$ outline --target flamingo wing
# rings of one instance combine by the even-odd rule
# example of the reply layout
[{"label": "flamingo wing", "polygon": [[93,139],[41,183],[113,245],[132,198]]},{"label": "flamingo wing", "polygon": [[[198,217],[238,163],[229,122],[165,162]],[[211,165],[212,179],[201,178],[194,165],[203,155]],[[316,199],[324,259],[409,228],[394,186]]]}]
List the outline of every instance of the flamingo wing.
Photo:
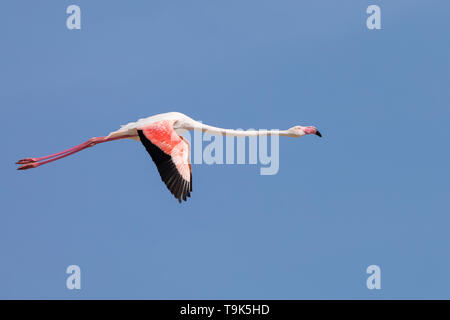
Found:
[{"label": "flamingo wing", "polygon": [[140,140],[156,165],[162,180],[166,185],[169,190],[175,197],[180,202],[190,196],[192,189],[192,172],[191,165],[189,161],[189,156],[190,148],[188,143],[183,137],[178,135],[173,128],[174,121],[165,120],[153,123],[153,124],[137,129]]}]

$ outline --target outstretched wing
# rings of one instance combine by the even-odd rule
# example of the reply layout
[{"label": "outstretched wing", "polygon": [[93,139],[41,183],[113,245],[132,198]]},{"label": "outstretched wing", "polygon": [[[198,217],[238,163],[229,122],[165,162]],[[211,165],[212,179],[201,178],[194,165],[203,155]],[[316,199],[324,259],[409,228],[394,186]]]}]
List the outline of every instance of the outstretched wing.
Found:
[{"label": "outstretched wing", "polygon": [[154,123],[148,126],[137,129],[140,140],[156,165],[162,180],[170,191],[180,202],[190,196],[192,189],[192,174],[191,165],[189,161],[189,156],[190,148],[188,142],[174,131],[173,126],[174,121],[167,120]]}]

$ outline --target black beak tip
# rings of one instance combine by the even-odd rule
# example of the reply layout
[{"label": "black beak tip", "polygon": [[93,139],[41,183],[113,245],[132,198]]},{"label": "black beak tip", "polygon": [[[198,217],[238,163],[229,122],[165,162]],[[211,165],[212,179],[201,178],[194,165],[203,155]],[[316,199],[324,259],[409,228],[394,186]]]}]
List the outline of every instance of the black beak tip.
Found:
[{"label": "black beak tip", "polygon": [[322,137],[322,134],[317,130],[315,134],[320,137]]}]

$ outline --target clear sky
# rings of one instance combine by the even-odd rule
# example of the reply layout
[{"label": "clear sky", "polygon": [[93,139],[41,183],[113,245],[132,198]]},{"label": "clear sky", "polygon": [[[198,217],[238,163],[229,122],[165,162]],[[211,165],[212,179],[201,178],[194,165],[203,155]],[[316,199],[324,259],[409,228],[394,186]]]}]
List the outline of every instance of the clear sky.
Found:
[{"label": "clear sky", "polygon": [[[361,299],[450,298],[450,188],[449,184],[450,92],[450,2],[442,0],[355,1],[316,0],[86,1],[7,1],[3,1],[0,16],[0,115],[2,122],[0,253],[0,298],[47,298],[252,299],[357,298]],[[47,155],[117,129],[121,124],[167,111],[179,111],[208,124],[230,128],[288,128],[295,125],[317,125],[324,137],[280,138],[280,169],[277,175],[261,176],[257,165],[193,165],[193,198],[180,205],[166,189],[142,144],[130,140],[104,144],[34,170],[16,172],[14,162],[23,157]],[[382,30],[366,29],[366,8],[373,3],[381,6]],[[73,264],[81,266],[82,290],[66,289],[66,267]],[[66,29],[66,7],[72,3],[81,6],[81,30]],[[366,268],[373,263],[381,268],[381,290],[366,289]]]}]

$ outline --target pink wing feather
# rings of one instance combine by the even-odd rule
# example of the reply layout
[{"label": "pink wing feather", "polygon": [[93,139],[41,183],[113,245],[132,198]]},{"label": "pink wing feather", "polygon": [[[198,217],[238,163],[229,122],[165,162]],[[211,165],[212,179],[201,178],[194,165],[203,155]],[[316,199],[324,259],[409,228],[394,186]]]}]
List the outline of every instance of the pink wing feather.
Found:
[{"label": "pink wing feather", "polygon": [[174,120],[160,121],[138,129],[138,133],[141,141],[157,166],[158,170],[163,181],[174,196],[181,202],[181,199],[186,200],[186,197],[190,197],[190,193],[192,190],[192,173],[189,158],[190,148],[188,142],[182,137],[177,134],[173,128]]}]

